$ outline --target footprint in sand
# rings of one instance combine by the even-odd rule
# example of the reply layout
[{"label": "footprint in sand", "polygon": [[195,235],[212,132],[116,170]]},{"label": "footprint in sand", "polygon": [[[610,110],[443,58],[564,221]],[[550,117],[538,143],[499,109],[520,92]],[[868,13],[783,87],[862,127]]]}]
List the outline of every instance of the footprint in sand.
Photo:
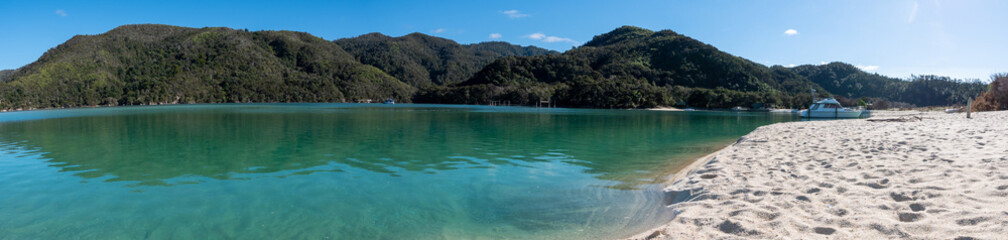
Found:
[{"label": "footprint in sand", "polygon": [[910,197],[903,193],[898,193],[892,192],[891,191],[890,196],[894,201],[899,202],[914,200],[914,199]]},{"label": "footprint in sand", "polygon": [[758,231],[747,229],[741,225],[735,222],[728,220],[726,220],[717,226],[720,231],[728,234],[743,235],[756,235],[760,234]]},{"label": "footprint in sand", "polygon": [[841,208],[833,208],[836,210],[831,210],[830,212],[835,215],[841,217],[842,217],[848,214],[850,212],[845,209]]},{"label": "footprint in sand", "polygon": [[898,215],[899,221],[904,222],[914,222],[922,218],[923,216],[922,214],[914,213],[898,213]]},{"label": "footprint in sand", "polygon": [[833,234],[836,230],[832,228],[824,227],[815,227],[814,230],[817,234],[829,235]]},{"label": "footprint in sand", "polygon": [[956,220],[956,223],[961,226],[972,226],[988,220],[990,218],[984,217],[976,217],[974,218],[969,218]]},{"label": "footprint in sand", "polygon": [[888,179],[884,179],[874,183],[866,183],[868,184],[863,183],[861,184],[870,187],[874,189],[883,189],[888,187],[889,180]]}]

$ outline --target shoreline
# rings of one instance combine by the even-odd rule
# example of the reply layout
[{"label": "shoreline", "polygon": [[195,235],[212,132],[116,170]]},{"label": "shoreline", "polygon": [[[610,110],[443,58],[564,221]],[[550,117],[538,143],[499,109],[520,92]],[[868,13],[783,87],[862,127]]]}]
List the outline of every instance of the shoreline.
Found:
[{"label": "shoreline", "polygon": [[696,160],[670,177],[665,187],[666,207],[675,209],[676,217],[662,226],[632,236],[627,239],[788,238],[945,238],[968,237],[985,239],[1008,235],[1008,230],[1000,226],[1008,225],[1008,204],[1002,203],[1008,196],[1008,127],[1008,111],[973,113],[973,119],[966,119],[964,113],[949,114],[936,112],[896,111],[878,111],[869,119],[777,123],[759,127],[732,144]]},{"label": "shoreline", "polygon": [[[0,113],[25,112],[35,111],[58,110],[92,109],[105,108],[128,107],[176,106],[187,105],[204,105],[227,104],[367,104],[384,105],[384,103],[376,102],[372,103],[352,102],[221,102],[219,103],[159,103],[132,105],[105,105],[83,106],[65,107],[33,108],[0,109]],[[615,109],[611,108],[590,108],[568,107],[548,107],[552,108],[587,109],[602,110],[640,110],[662,112],[690,112],[694,111],[713,112],[764,112],[762,111],[733,111],[729,109],[690,109],[692,108],[683,109],[672,107],[638,108]],[[499,107],[516,107],[539,108],[546,108],[544,107],[537,107],[533,105],[501,105],[479,104],[440,103],[427,103],[407,102],[395,104],[422,104],[445,105],[472,106]]]},{"label": "shoreline", "polygon": [[[713,157],[735,145],[740,140],[749,134],[747,133],[734,142],[726,145],[713,152],[703,155],[700,157],[695,159],[690,163],[680,168],[667,177],[663,184],[666,187],[665,192],[666,205],[669,205],[686,201],[688,201],[688,194],[679,194],[668,191],[668,187],[681,181],[692,175],[701,167],[711,161]],[[638,240],[636,239],[654,239],[661,234],[660,228],[661,229],[666,226],[661,226],[632,236],[626,239]]]},{"label": "shoreline", "polygon": [[642,110],[659,111],[686,111],[683,109],[672,107],[655,107],[653,108],[645,108]]}]

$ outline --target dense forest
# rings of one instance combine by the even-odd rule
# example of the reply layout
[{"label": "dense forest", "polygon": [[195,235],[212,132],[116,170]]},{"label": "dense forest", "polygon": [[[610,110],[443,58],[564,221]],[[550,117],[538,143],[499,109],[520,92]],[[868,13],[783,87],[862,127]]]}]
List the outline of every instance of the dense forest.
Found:
[{"label": "dense forest", "polygon": [[3,79],[7,79],[10,74],[14,72],[14,70],[0,70],[0,81],[1,83]]},{"label": "dense forest", "polygon": [[15,70],[0,71],[0,109],[187,103],[257,102],[347,102],[393,98],[401,102],[480,104],[502,101],[532,106],[544,100],[564,107],[631,108],[666,106],[717,108],[759,105],[785,107],[803,107],[812,100],[811,89],[821,96],[835,96],[849,102],[875,102],[879,106],[892,106],[888,102],[919,106],[961,104],[987,89],[987,85],[935,76],[918,76],[905,80],[867,73],[849,64],[837,62],[823,65],[805,65],[796,67],[766,66],[723,52],[712,46],[669,30],[656,31],[626,26],[598,36],[583,45],[563,53],[499,42],[462,45],[450,40],[416,33],[400,37],[390,37],[375,33],[333,41],[328,41],[305,33],[285,31],[251,31],[225,28],[191,28],[147,24],[122,26],[102,34],[77,36],[43,54],[37,61]]},{"label": "dense forest", "polygon": [[378,69],[358,62],[335,43],[303,33],[283,31],[266,31],[252,32],[222,28],[208,28],[198,29],[159,25],[126,25],[98,35],[74,37],[65,43],[48,51],[37,61],[13,72],[0,87],[2,93],[1,108],[29,108],[180,103],[259,102],[330,102],[351,101],[355,99],[393,97],[407,99],[414,93],[415,89]]},{"label": "dense forest", "polygon": [[654,32],[646,29],[626,26],[596,37],[582,46],[559,55],[549,55],[530,57],[505,57],[491,64],[466,81],[451,87],[422,91],[417,101],[437,101],[449,103],[486,103],[490,101],[505,101],[521,104],[531,104],[541,101],[553,101],[562,106],[605,108],[633,108],[663,106],[681,106],[708,108],[750,107],[754,104],[783,107],[802,107],[811,101],[811,90],[815,89],[819,96],[833,96],[849,98],[863,98],[871,102],[897,101],[917,105],[939,105],[962,104],[985,89],[984,84],[977,82],[964,82],[943,77],[929,76],[916,76],[908,81],[863,72],[852,65],[838,62],[822,65],[807,65],[790,68],[779,66],[768,67],[721,51],[712,46],[668,30]]},{"label": "dense forest", "polygon": [[475,44],[461,45],[451,40],[418,33],[414,33],[400,37],[391,37],[376,33],[372,33],[353,38],[340,39],[335,42],[357,58],[362,63],[374,66],[413,86],[424,87],[457,83],[466,80],[476,72],[498,58],[508,56],[531,56],[553,54],[558,54],[557,52],[532,46],[524,47],[501,42],[486,42]]},{"label": "dense forest", "polygon": [[839,97],[854,98],[868,98],[907,103],[917,106],[960,105],[977,96],[987,88],[986,84],[977,80],[969,81],[958,80],[940,76],[928,75],[913,76],[908,80],[903,80],[880,75],[867,73],[852,65],[838,62],[834,62],[823,65],[803,65],[792,68],[793,71]]}]

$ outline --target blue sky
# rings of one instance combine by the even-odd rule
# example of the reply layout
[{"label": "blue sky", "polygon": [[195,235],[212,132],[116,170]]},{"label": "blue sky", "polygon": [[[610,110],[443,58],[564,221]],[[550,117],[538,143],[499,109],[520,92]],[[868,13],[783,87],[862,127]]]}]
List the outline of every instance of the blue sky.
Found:
[{"label": "blue sky", "polygon": [[724,51],[767,65],[817,64],[833,61],[842,61],[857,65],[868,71],[901,78],[916,74],[933,74],[962,78],[988,80],[991,73],[1008,72],[1008,33],[1004,27],[1008,22],[1008,1],[937,1],[933,0],[853,1],[662,1],[639,0],[607,1],[289,1],[282,2],[250,1],[31,1],[0,0],[0,69],[13,69],[34,61],[47,50],[78,34],[99,34],[122,24],[155,23],[193,27],[218,26],[254,30],[288,30],[303,31],[331,40],[374,32],[395,36],[418,32],[452,39],[464,43],[497,40],[564,51],[587,41],[594,36],[624,25],[633,25],[655,30],[670,29],[710,44]]}]

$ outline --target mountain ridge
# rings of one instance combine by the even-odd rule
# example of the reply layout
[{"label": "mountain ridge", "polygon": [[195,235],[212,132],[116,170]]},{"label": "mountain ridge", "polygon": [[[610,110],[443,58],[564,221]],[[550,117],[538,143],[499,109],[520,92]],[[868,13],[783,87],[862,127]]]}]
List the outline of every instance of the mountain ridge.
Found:
[{"label": "mountain ridge", "polygon": [[142,24],[121,26],[102,34],[90,35],[78,35],[48,51],[37,61],[16,70],[9,81],[0,86],[4,108],[39,108],[102,105],[129,105],[175,103],[337,101],[352,101],[356,99],[397,97],[408,98],[416,90],[371,66],[357,62],[339,46],[329,41],[303,33],[287,31],[263,31],[251,32],[226,28],[189,28],[164,25]]},{"label": "mountain ridge", "polygon": [[899,101],[920,105],[940,105],[961,104],[983,90],[982,84],[961,82],[947,77],[921,76],[907,81],[864,72],[849,64],[806,65],[790,68],[777,65],[766,66],[720,50],[713,46],[670,30],[653,31],[633,26],[623,26],[612,31],[598,35],[584,45],[559,54],[530,57],[504,57],[492,63],[468,80],[451,88],[422,92],[423,101],[457,102],[475,104],[501,101],[529,105],[542,101],[553,101],[562,106],[602,108],[644,108],[662,106],[717,108],[758,105],[785,107],[801,107],[812,101],[811,89],[821,96],[838,96],[844,98],[864,98],[870,101]]},{"label": "mountain ridge", "polygon": [[508,56],[529,56],[549,54],[557,54],[557,52],[532,46],[523,46],[502,42],[486,42],[467,44],[461,44],[449,39],[441,38],[415,32],[398,37],[392,37],[379,33],[369,33],[356,37],[339,39],[334,41],[349,52],[355,55],[358,61],[377,67],[399,79],[419,87],[450,84],[464,81],[474,73],[497,58]]},{"label": "mountain ridge", "polygon": [[218,27],[193,28],[154,24],[136,24],[117,27],[101,34],[76,36],[44,53],[38,60],[15,70],[0,71],[0,109],[20,109],[114,105],[181,103],[266,102],[350,102],[394,98],[401,102],[480,104],[502,101],[532,106],[542,101],[569,107],[618,108],[643,108],[661,106],[724,108],[757,104],[765,106],[800,107],[811,101],[810,89],[814,89],[822,96],[835,96],[872,101],[896,101],[919,105],[941,105],[958,104],[986,89],[986,85],[936,76],[916,76],[908,81],[864,72],[852,65],[839,62],[791,67],[766,66],[720,50],[713,46],[670,30],[655,31],[631,26],[624,26],[596,36],[581,46],[562,52],[495,41],[461,45],[453,40],[417,33],[394,37],[373,33],[329,41],[304,32],[284,31],[252,31]]}]

